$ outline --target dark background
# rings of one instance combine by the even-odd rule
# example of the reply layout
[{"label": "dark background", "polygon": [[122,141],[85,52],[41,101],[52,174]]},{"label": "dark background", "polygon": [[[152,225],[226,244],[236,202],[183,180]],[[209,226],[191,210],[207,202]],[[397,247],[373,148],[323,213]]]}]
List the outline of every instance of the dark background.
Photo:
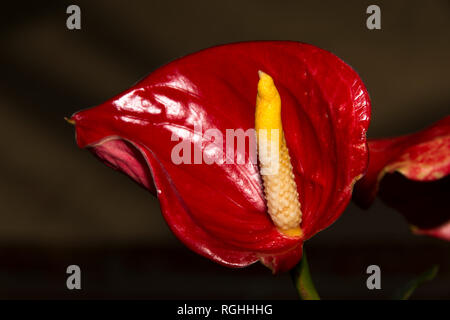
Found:
[{"label": "dark background", "polygon": [[[75,145],[73,128],[62,119],[80,109],[96,105],[129,87],[152,70],[175,58],[213,45],[245,40],[283,39],[307,42],[331,51],[355,68],[367,86],[374,107],[369,137],[377,137],[401,134],[420,129],[449,113],[450,95],[450,1],[210,1],[129,1],[38,1],[30,2],[14,1],[2,5],[1,29],[0,126],[0,298],[268,298],[272,299],[297,298],[288,274],[273,276],[269,270],[257,264],[245,269],[232,270],[218,265],[189,251],[170,232],[160,213],[157,200],[126,177],[112,171]],[[417,290],[415,298],[450,298],[450,244],[438,240],[411,235],[402,216],[378,201],[369,211],[363,211],[351,204],[338,222],[305,244],[317,288],[323,297],[337,299],[354,298],[377,299],[390,297],[395,289],[434,264],[441,264],[441,269],[436,279]],[[66,290],[66,266],[77,263],[82,269],[82,291]],[[366,287],[366,267],[372,264],[380,265],[382,273],[382,290],[369,291]],[[66,7],[75,3],[81,7],[82,29],[77,31],[66,30]],[[366,30],[366,7],[378,3],[382,12],[382,30]]]}]

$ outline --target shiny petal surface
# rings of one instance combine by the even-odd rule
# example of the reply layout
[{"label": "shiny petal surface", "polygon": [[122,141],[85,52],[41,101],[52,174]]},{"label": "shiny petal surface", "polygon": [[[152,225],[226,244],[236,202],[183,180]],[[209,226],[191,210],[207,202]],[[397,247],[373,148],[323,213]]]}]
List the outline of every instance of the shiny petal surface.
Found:
[{"label": "shiny petal surface", "polygon": [[450,115],[428,128],[410,135],[389,139],[369,140],[370,159],[367,175],[356,184],[354,195],[354,199],[361,207],[368,208],[378,193],[382,200],[402,213],[412,226],[412,230],[418,234],[425,234],[441,238],[446,240],[450,240],[449,226],[450,222],[450,208],[448,200],[450,193],[449,177],[450,169]]},{"label": "shiny petal surface", "polygon": [[[244,266],[259,260],[275,271],[288,270],[301,258],[303,241],[328,226],[338,218],[349,201],[354,182],[365,172],[368,155],[365,136],[370,116],[370,102],[364,86],[356,73],[346,64],[330,53],[310,45],[285,41],[263,41],[232,44],[210,48],[176,60],[158,69],[130,89],[99,106],[74,114],[78,146],[89,148],[97,157],[112,167],[123,172],[158,196],[165,219],[175,234],[191,249],[222,264],[237,267]],[[248,160],[253,150],[233,147],[234,155],[227,155],[225,164],[197,164],[198,156],[204,153],[215,155],[227,154],[226,142],[207,135],[207,130],[214,129],[221,132],[225,141],[227,129],[253,130],[258,77],[258,70],[262,70],[272,76],[282,99],[282,120],[303,212],[303,238],[285,236],[276,229],[268,215],[258,165]],[[173,163],[173,152],[181,141],[188,141],[192,151],[191,163]],[[247,142],[256,140],[250,133]],[[238,159],[244,160],[240,165]]]}]

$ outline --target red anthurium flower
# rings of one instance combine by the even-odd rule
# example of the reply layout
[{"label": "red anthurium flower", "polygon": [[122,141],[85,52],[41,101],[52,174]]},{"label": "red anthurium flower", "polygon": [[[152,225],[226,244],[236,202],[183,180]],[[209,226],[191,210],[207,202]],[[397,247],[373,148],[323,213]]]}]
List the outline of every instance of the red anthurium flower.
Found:
[{"label": "red anthurium flower", "polygon": [[[368,159],[366,136],[370,115],[370,102],[365,87],[356,73],[346,64],[330,53],[310,45],[285,41],[260,41],[218,46],[195,53],[174,61],[158,69],[130,89],[97,107],[75,113],[69,121],[76,125],[76,135],[78,146],[87,148],[108,165],[127,174],[158,197],[164,217],[172,230],[190,249],[223,265],[234,267],[246,266],[259,260],[275,272],[290,269],[301,259],[303,242],[331,224],[339,217],[349,201],[354,183],[365,171]],[[271,139],[280,142],[280,175],[262,180],[259,163],[250,161],[256,134],[246,130],[254,129],[257,123],[258,130],[281,129],[279,140]],[[237,136],[231,136],[231,148],[227,130],[248,132],[245,151],[240,150]],[[225,163],[202,161],[202,155],[226,156]],[[193,155],[188,155],[185,148],[180,153],[180,143],[191,145]],[[211,129],[221,133],[226,139],[208,133]]]},{"label": "red anthurium flower", "polygon": [[413,233],[424,234],[450,241],[450,209],[448,199],[450,183],[449,177],[450,171],[450,116],[447,117],[420,132],[390,139],[369,140],[369,146],[370,158],[368,171],[364,178],[356,184],[354,196],[355,201],[363,207],[368,207],[373,201],[377,193],[384,202],[400,211],[406,218],[412,226]]}]

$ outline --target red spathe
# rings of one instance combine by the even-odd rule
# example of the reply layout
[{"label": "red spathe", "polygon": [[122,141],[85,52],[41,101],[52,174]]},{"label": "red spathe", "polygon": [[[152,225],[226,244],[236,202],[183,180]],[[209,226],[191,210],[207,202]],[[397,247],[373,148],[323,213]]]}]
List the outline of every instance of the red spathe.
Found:
[{"label": "red spathe", "polygon": [[[366,136],[370,115],[370,102],[365,87],[356,73],[347,65],[331,53],[310,45],[286,41],[262,41],[231,44],[210,48],[176,60],[158,69],[130,89],[97,107],[74,114],[72,118],[76,124],[77,143],[81,147],[87,147],[107,164],[125,173],[158,196],[163,214],[172,231],[192,250],[224,265],[235,267],[243,267],[260,260],[275,272],[291,269],[301,259],[303,242],[332,223],[340,216],[350,199],[354,182],[365,172],[368,159]],[[303,214],[301,227],[304,233],[303,237],[287,237],[276,229],[268,215],[258,165],[247,161],[243,164],[175,164],[171,159],[171,151],[179,142],[173,136],[200,142],[202,150],[211,145],[226,153],[225,147],[194,133],[194,127],[201,125],[203,133],[209,129],[218,129],[225,137],[227,129],[253,129],[259,69],[271,75],[281,96],[283,128],[293,167]],[[249,158],[249,150],[245,150],[245,159]]]}]

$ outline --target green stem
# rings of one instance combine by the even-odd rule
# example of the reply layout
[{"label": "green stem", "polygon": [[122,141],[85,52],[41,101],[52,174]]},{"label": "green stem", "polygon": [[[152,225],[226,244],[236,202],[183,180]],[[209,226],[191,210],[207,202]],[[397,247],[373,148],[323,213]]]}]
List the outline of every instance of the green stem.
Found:
[{"label": "green stem", "polygon": [[309,264],[308,266],[307,258],[305,252],[303,252],[303,256],[300,262],[290,271],[292,279],[296,288],[298,293],[301,300],[320,300],[320,298],[313,283],[309,269]]}]

